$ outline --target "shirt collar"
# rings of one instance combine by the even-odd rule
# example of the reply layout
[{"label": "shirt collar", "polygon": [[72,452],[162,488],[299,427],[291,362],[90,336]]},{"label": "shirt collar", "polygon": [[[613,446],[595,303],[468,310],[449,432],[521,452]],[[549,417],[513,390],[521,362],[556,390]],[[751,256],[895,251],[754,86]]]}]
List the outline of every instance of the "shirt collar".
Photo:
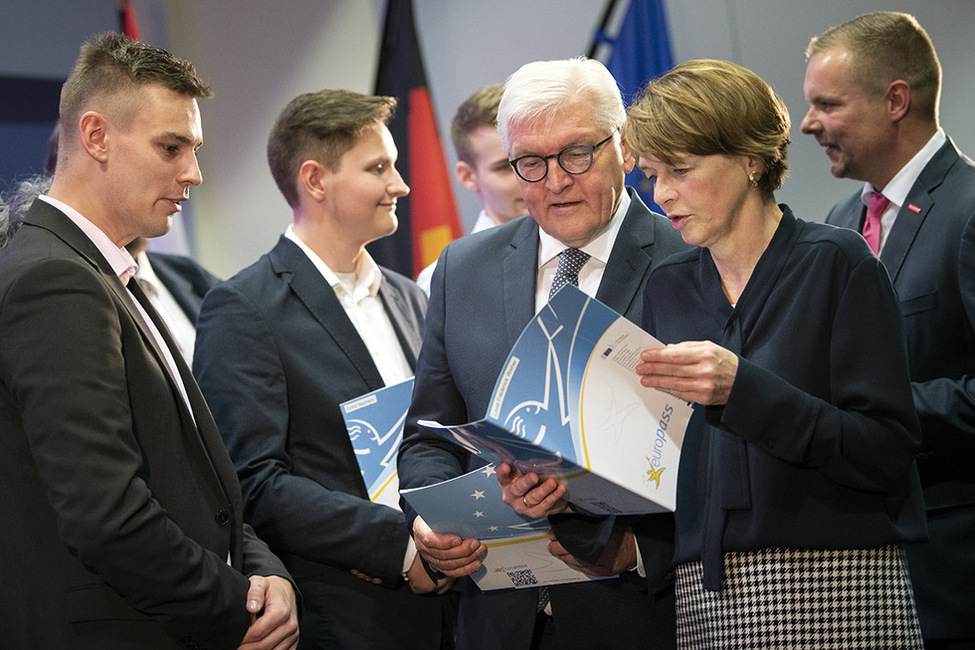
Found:
[{"label": "shirt collar", "polygon": [[[354,270],[356,280],[352,298],[356,302],[366,296],[375,297],[378,293],[382,278],[379,267],[368,252],[364,248],[359,257]],[[295,243],[306,255],[319,271],[329,284],[337,293],[345,290],[337,274],[309,247],[302,241],[294,230],[292,223],[288,225],[284,236]]]},{"label": "shirt collar", "polygon": [[[631,204],[631,199],[628,192],[624,187],[619,205],[611,220],[598,235],[580,249],[603,263],[607,264],[623,220]],[[564,244],[539,228],[539,269],[549,263],[568,247]]]},{"label": "shirt collar", "polygon": [[861,200],[865,205],[869,202],[870,196],[874,191],[879,191],[893,204],[899,208],[903,206],[912,187],[925,167],[947,140],[944,130],[939,127],[935,133],[929,140],[915,155],[891,180],[883,189],[874,188],[868,181],[861,192]]},{"label": "shirt collar", "polygon": [[124,286],[136,272],[138,266],[130,253],[123,247],[118,247],[99,227],[68,205],[47,195],[41,195],[37,197],[64,213],[92,242],[110,265],[113,271],[120,279]]}]

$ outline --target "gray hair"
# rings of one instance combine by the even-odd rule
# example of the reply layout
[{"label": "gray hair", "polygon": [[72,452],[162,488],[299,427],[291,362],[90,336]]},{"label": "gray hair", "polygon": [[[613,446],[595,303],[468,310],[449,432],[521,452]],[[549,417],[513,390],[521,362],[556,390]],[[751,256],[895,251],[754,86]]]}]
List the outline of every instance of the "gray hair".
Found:
[{"label": "gray hair", "polygon": [[579,57],[571,59],[551,61],[541,61],[525,64],[507,79],[498,111],[497,121],[499,134],[505,151],[510,154],[509,129],[513,123],[549,123],[564,115],[568,108],[578,103],[584,103],[591,111],[596,124],[608,132],[613,132],[624,124],[626,117],[625,108],[618,83],[602,63],[593,59]]},{"label": "gray hair", "polygon": [[23,179],[6,193],[0,197],[0,249],[4,248],[21,224],[26,213],[38,196],[46,193],[51,185],[51,177],[38,175]]}]

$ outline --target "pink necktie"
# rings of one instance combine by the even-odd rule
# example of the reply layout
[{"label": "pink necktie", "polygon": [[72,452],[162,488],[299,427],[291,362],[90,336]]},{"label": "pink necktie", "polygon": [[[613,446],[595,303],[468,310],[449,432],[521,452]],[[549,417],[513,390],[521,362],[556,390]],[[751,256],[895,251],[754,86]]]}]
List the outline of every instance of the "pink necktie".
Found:
[{"label": "pink necktie", "polygon": [[879,254],[881,234],[881,217],[889,204],[889,200],[884,196],[877,192],[873,192],[869,200],[866,213],[866,217],[864,222],[862,235],[875,254]]}]

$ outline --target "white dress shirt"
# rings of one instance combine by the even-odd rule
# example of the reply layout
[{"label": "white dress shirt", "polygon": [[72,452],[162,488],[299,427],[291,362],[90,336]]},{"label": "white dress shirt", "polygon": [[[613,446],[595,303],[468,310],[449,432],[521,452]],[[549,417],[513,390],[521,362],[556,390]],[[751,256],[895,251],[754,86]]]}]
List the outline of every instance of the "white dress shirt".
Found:
[{"label": "white dress shirt", "polygon": [[[873,191],[881,192],[890,202],[881,217],[881,234],[879,248],[882,252],[884,244],[900,210],[904,205],[911,189],[922,171],[947,140],[944,130],[939,127],[933,136],[918,152],[893,178],[883,189],[875,188],[868,181],[864,186],[861,192],[861,201],[867,206]],[[908,209],[917,208],[907,205]]]},{"label": "white dress shirt", "polygon": [[[619,205],[611,220],[597,236],[579,249],[591,255],[579,272],[579,289],[591,297],[595,297],[625,215],[632,203],[628,193],[624,191]],[[537,313],[548,302],[549,294],[557,268],[560,253],[568,247],[539,228],[538,274],[536,285],[535,313]]]}]

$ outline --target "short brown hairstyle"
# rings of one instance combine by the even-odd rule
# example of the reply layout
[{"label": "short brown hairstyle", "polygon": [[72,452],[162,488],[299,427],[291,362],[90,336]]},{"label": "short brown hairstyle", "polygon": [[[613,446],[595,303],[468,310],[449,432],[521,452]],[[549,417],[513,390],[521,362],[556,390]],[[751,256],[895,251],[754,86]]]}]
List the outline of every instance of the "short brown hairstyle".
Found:
[{"label": "short brown hairstyle", "polygon": [[766,197],[781,186],[788,169],[787,148],[790,141],[790,119],[784,103],[765,81],[749,70],[731,62],[715,60],[692,60],[678,65],[661,77],[650,82],[630,108],[623,132],[628,145],[636,156],[654,155],[666,164],[674,164],[678,153],[697,155],[743,155],[759,160],[764,170],[758,185]]},{"label": "short brown hairstyle", "polygon": [[458,158],[470,165],[474,165],[473,154],[471,147],[471,135],[477,130],[483,127],[496,128],[496,123],[498,108],[503,92],[503,84],[491,84],[480,88],[468,97],[458,108],[450,123],[450,136]]},{"label": "short brown hairstyle", "polygon": [[851,55],[849,74],[852,80],[873,97],[881,96],[892,81],[903,80],[910,86],[912,102],[926,121],[937,121],[942,78],[942,69],[933,45],[927,33],[912,15],[898,12],[883,11],[862,15],[812,38],[806,50],[807,59],[824,52],[837,49],[848,50]]},{"label": "short brown hairstyle", "polygon": [[65,127],[60,135],[60,151],[65,150],[64,144],[73,142],[77,135],[75,127],[84,112],[90,110],[94,101],[105,99],[117,101],[120,109],[114,117],[124,129],[134,116],[137,104],[129,99],[138,96],[138,91],[147,85],[156,84],[183,95],[195,98],[212,96],[210,88],[200,79],[192,63],[174,56],[166,51],[116,33],[103,33],[81,45],[80,53],[72,71],[62,88],[60,102],[60,124]]},{"label": "short brown hairstyle", "polygon": [[397,100],[392,97],[366,95],[351,91],[328,89],[296,96],[283,110],[277,118],[268,137],[267,156],[272,175],[278,187],[291,207],[297,207],[299,200],[296,182],[299,168],[307,160],[316,160],[332,171],[338,170],[342,156],[353,147],[362,130],[378,122],[385,124],[393,117]]}]

